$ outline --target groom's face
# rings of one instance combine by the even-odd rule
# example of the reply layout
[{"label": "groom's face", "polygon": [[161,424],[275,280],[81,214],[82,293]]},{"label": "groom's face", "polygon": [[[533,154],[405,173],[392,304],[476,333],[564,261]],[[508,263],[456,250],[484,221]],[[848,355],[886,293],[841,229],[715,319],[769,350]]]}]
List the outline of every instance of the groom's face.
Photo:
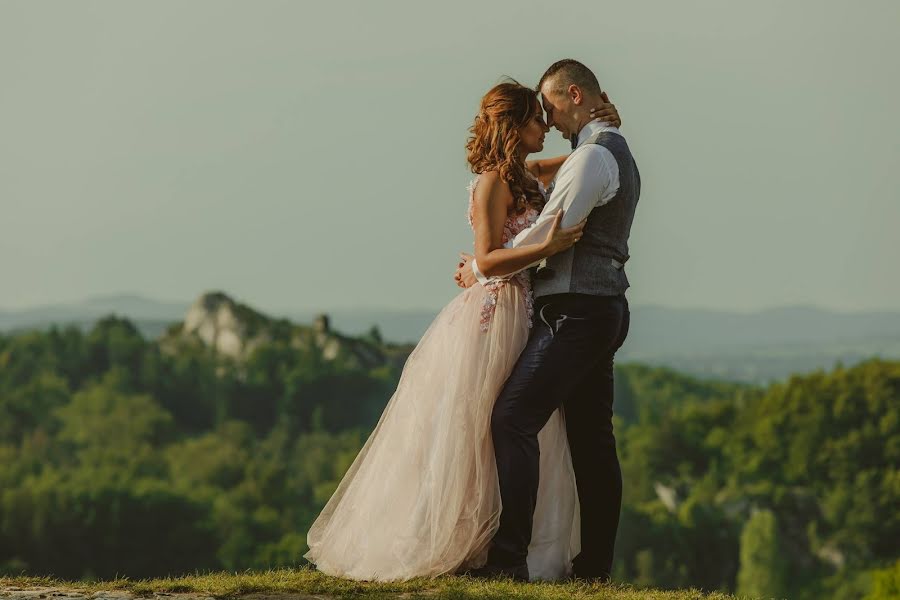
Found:
[{"label": "groom's face", "polygon": [[554,84],[553,80],[549,80],[541,86],[541,99],[543,108],[546,114],[546,122],[549,127],[555,127],[564,137],[568,139],[574,128],[573,118],[571,113],[574,106],[569,95],[565,93],[559,93],[553,90]]}]

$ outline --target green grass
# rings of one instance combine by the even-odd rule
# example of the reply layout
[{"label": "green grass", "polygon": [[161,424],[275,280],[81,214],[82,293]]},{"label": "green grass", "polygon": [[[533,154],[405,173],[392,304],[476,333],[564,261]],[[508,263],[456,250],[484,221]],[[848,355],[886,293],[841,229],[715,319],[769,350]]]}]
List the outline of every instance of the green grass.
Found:
[{"label": "green grass", "polygon": [[66,581],[48,577],[0,576],[0,589],[12,587],[58,587],[89,594],[101,590],[128,590],[139,596],[149,596],[155,592],[178,593],[195,593],[221,598],[231,598],[252,593],[293,595],[301,598],[313,595],[326,598],[351,598],[372,599],[407,598],[468,600],[473,599],[565,600],[574,599],[633,600],[736,600],[736,596],[720,593],[704,593],[697,589],[669,591],[636,588],[630,585],[615,582],[606,584],[548,583],[517,583],[510,581],[486,581],[458,576],[449,576],[432,579],[418,579],[396,583],[377,583],[359,582],[330,577],[305,567],[297,569],[282,568],[263,572],[215,572],[172,578],[133,580],[126,577],[109,581],[81,582]]}]

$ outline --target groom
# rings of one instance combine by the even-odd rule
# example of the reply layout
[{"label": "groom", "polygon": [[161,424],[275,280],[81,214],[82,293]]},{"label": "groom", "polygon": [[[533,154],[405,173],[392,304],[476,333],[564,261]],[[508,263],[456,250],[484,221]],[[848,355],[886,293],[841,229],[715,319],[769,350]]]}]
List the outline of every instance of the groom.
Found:
[{"label": "groom", "polygon": [[[609,582],[621,503],[622,480],[613,431],[613,358],[628,334],[630,313],[625,291],[630,286],[623,267],[628,258],[628,239],[640,191],[640,173],[620,130],[590,118],[589,108],[603,102],[601,87],[592,71],[578,61],[567,59],[551,64],[538,83],[549,126],[554,126],[572,142],[572,150],[550,188],[552,193],[537,222],[507,245],[534,244],[546,237],[547,225],[559,209],[565,210],[560,227],[571,227],[587,217],[583,238],[568,250],[552,256],[532,276],[536,312],[529,340],[496,402],[491,422],[502,502],[499,528],[493,540],[486,565],[469,574],[480,577],[508,577],[528,581],[527,555],[539,482],[539,448],[537,435],[557,408],[563,406],[581,510],[581,553],[573,560],[573,577]],[[491,281],[478,271],[476,260],[467,257],[455,276],[462,287]]]}]

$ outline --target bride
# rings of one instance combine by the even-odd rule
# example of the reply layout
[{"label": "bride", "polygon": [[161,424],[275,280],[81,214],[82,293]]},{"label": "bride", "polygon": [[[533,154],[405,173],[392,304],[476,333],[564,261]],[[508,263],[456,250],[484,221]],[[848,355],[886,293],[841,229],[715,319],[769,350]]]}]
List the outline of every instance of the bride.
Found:
[{"label": "bride", "polygon": [[[527,269],[508,279],[465,289],[440,311],[406,361],[396,389],[369,438],[308,532],[306,558],[325,574],[361,580],[395,581],[460,572],[483,565],[502,509],[490,425],[493,404],[527,340],[532,316],[531,286]],[[513,271],[569,248],[580,238],[584,222],[566,230],[559,227],[561,211],[542,243],[511,248],[502,245],[535,221],[546,200],[546,188],[566,157],[526,162],[528,154],[542,151],[547,126],[535,91],[514,82],[497,84],[482,99],[467,145],[468,164],[476,176],[470,184],[467,218],[475,236],[475,256],[484,273]],[[540,432],[540,481],[527,562],[531,579],[561,580],[571,573],[571,561],[580,551],[579,508],[564,419],[559,409]],[[619,125],[618,115],[613,104],[603,104],[595,116]]]}]

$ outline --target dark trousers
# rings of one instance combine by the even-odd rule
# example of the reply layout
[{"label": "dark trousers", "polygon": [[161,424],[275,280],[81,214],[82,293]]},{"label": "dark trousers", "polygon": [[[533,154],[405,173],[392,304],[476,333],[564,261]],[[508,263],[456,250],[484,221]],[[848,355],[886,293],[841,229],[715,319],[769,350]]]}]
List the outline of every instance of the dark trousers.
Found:
[{"label": "dark trousers", "polygon": [[581,510],[581,552],[574,560],[574,574],[584,577],[610,575],[621,504],[622,479],[612,426],[613,393],[613,357],[627,336],[631,317],[626,296],[593,296],[581,294],[557,294],[536,299],[532,330],[526,346],[497,400],[492,413],[492,430],[502,502],[500,524],[489,553],[488,563],[501,566],[517,566],[525,563],[530,541],[539,480],[539,448],[537,436],[557,407],[563,406]]}]

